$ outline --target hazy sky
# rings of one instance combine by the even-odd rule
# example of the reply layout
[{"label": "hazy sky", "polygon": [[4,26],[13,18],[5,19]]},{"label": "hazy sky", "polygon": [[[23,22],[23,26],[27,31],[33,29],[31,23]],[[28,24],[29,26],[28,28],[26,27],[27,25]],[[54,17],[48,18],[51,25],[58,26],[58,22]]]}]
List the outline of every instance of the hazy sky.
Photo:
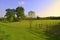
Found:
[{"label": "hazy sky", "polygon": [[5,10],[8,8],[12,8],[10,9],[15,8],[19,6],[23,6],[25,10],[25,14],[29,13],[27,12],[31,10],[32,10],[36,12],[36,15],[43,17],[50,16],[60,16],[60,0],[0,0],[0,17],[4,16],[5,14]]}]

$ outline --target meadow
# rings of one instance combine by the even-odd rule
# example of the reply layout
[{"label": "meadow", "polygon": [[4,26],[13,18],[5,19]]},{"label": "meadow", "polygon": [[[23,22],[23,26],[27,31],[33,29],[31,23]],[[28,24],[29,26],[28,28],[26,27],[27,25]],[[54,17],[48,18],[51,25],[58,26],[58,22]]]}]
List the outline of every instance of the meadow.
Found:
[{"label": "meadow", "polygon": [[30,26],[30,20],[23,20],[19,22],[13,22],[9,23],[11,22],[6,23],[0,22],[0,40],[60,40],[60,20],[32,20],[31,25],[31,29]]}]

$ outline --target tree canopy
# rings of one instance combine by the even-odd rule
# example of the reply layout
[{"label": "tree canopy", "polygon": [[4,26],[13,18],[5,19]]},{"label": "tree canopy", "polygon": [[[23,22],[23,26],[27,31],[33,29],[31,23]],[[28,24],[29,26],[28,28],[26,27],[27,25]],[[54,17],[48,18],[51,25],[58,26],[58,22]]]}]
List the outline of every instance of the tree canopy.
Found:
[{"label": "tree canopy", "polygon": [[15,15],[15,9],[6,9],[6,15],[5,15],[7,19],[7,20],[12,21],[14,21]]},{"label": "tree canopy", "polygon": [[29,10],[28,15],[30,18],[34,18],[35,16],[35,12],[34,11],[30,11]]},{"label": "tree canopy", "polygon": [[17,13],[16,14],[18,19],[24,19],[24,15],[25,17],[24,12],[24,8],[22,7],[17,7],[16,10]]},{"label": "tree canopy", "polygon": [[18,7],[15,9],[9,9],[11,8],[6,9],[6,13],[5,17],[8,19],[6,20],[13,21],[16,19],[17,20],[24,19],[25,15],[24,14],[24,8],[22,7]]}]

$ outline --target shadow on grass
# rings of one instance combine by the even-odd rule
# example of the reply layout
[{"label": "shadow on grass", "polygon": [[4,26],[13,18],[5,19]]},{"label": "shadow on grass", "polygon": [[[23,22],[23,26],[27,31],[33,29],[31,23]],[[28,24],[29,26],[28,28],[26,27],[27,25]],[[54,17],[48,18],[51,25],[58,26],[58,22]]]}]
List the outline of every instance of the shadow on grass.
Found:
[{"label": "shadow on grass", "polygon": [[58,24],[53,26],[49,28],[49,31],[48,29],[44,31],[42,31],[38,29],[31,29],[29,32],[33,34],[34,35],[35,35],[40,38],[43,38],[47,40],[60,40],[60,23],[58,23]]},{"label": "shadow on grass", "polygon": [[45,33],[44,34],[48,37],[45,39],[50,40],[60,40],[60,23],[57,23],[59,24],[53,26],[48,30],[44,31]]}]

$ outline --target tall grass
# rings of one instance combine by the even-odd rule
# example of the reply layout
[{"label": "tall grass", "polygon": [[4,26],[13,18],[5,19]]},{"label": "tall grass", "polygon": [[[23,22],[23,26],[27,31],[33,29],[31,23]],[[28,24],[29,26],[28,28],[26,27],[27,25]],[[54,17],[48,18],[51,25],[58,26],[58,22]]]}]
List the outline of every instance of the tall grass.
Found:
[{"label": "tall grass", "polygon": [[[29,23],[29,20],[21,20],[20,22],[10,22],[10,23],[9,22],[8,23],[2,23],[2,22],[0,22],[0,27],[1,27],[1,30],[0,31],[2,32],[0,33],[3,37],[2,37],[3,38],[2,40],[6,39],[5,40],[57,40],[57,39],[60,40],[60,32],[59,29],[60,29],[60,20],[32,20],[31,27],[33,27],[30,29],[30,23]],[[1,33],[2,33],[2,34]]]}]

